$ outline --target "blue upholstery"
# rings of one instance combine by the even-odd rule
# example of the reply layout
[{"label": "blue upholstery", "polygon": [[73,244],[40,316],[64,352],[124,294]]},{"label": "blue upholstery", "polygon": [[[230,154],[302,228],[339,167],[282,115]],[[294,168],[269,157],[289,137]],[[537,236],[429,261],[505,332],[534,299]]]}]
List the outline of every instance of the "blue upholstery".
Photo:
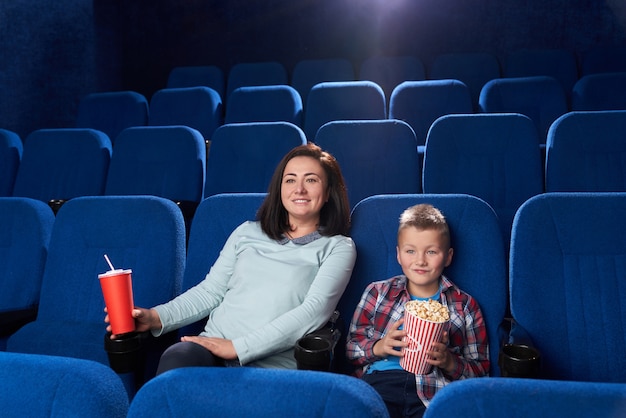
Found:
[{"label": "blue upholstery", "polygon": [[578,79],[578,67],[576,56],[573,51],[566,49],[524,49],[509,52],[505,55],[504,62],[503,77],[512,77],[549,76],[559,81],[567,97],[570,97],[571,92],[574,85]]},{"label": "blue upholstery", "polygon": [[499,61],[495,55],[488,53],[478,52],[474,53],[470,52],[464,53],[447,53],[439,55],[435,58],[430,68],[429,77],[432,79],[455,79],[460,81],[468,86],[472,100],[473,110],[478,111],[478,102],[481,89],[490,80],[501,77],[501,71]]},{"label": "blue upholstery", "polygon": [[224,97],[225,89],[225,75],[221,68],[213,65],[207,66],[180,66],[172,68],[168,77],[166,88],[178,88],[204,86],[214,90],[222,97]]},{"label": "blue upholstery", "polygon": [[67,128],[69,129],[45,129],[34,131],[24,140],[24,149],[21,162],[17,174],[13,191],[13,196],[28,197],[48,202],[53,199],[62,199],[66,200],[80,196],[100,195],[104,193],[106,179],[111,157],[112,147],[110,139],[102,132],[91,129]]},{"label": "blue upholstery", "polygon": [[469,88],[462,81],[448,79],[447,80],[406,81],[395,88],[390,99],[389,118],[406,121],[414,130],[419,145],[424,145],[431,125],[438,117],[449,114],[473,113],[473,107]]},{"label": "blue upholstery", "polygon": [[54,214],[48,205],[38,200],[24,198],[2,197],[0,201],[0,254],[0,351],[5,350],[7,337],[27,321],[33,320],[39,300],[41,284],[51,231],[54,221]]},{"label": "blue upholstery", "polygon": [[166,88],[155,92],[150,101],[150,109],[149,126],[162,126],[183,125],[198,130],[206,140],[210,140],[214,132],[223,122],[223,114],[222,99],[218,92],[208,87],[198,86],[199,87],[176,88]]},{"label": "blue upholstery", "polygon": [[546,192],[600,192],[619,191],[626,192],[626,139],[623,134],[626,130],[626,110],[622,111],[572,112],[566,114],[555,121],[549,131],[546,147]]},{"label": "blue upholstery", "polygon": [[421,203],[429,203],[440,209],[449,223],[454,251],[453,261],[444,273],[456,284],[475,298],[480,305],[484,316],[490,341],[491,375],[499,375],[497,361],[499,344],[498,329],[504,318],[507,302],[507,281],[505,259],[505,249],[495,213],[486,203],[477,198],[466,195],[453,195],[405,194],[401,195],[375,196],[364,199],[353,209],[351,234],[357,249],[357,259],[351,280],[339,304],[339,309],[344,319],[349,322],[364,290],[369,283],[389,278],[402,273],[396,257],[397,233],[400,214],[410,206]]},{"label": "blue upholstery", "polygon": [[626,375],[620,371],[626,369],[626,357],[622,355],[626,330],[626,288],[623,284],[626,276],[626,216],[626,193],[545,193],[530,199],[518,210],[513,226],[510,257],[510,283],[511,313],[518,325],[527,332],[535,346],[541,353],[541,378],[566,380],[626,383]]},{"label": "blue upholstery", "polygon": [[139,126],[144,126],[148,124],[148,119],[149,107],[147,99],[141,94],[133,91],[121,91],[117,92],[103,92],[90,94],[81,99],[79,103],[78,112],[76,123],[76,128],[89,128],[98,130],[104,132],[113,143],[120,132],[128,127]]},{"label": "blue upholstery", "polygon": [[360,418],[389,417],[386,408],[381,398],[373,388],[361,380],[353,377],[325,372],[268,369],[243,367],[239,368],[181,368],[162,374],[146,384],[137,394],[130,407],[128,418],[153,418],[202,416],[228,418],[251,417],[264,418],[287,417],[318,418],[331,417]]},{"label": "blue upholstery", "polygon": [[373,56],[364,60],[361,65],[359,72],[359,80],[365,80],[372,81],[379,85],[383,90],[388,101],[394,88],[399,84],[405,81],[412,81],[423,80],[426,78],[424,65],[417,57],[411,56]]},{"label": "blue upholstery", "polygon": [[423,172],[423,192],[428,193],[464,193],[476,196],[487,202],[495,211],[499,218],[504,240],[508,243],[512,221],[516,211],[522,203],[532,196],[543,192],[543,176],[541,155],[536,131],[532,122],[528,117],[518,114],[476,114],[472,115],[451,115],[442,117],[433,123],[426,145]]},{"label": "blue upholstery", "polygon": [[0,196],[12,196],[12,193],[16,175],[21,161],[23,150],[23,146],[21,138],[14,132],[0,128]]},{"label": "blue upholstery", "polygon": [[350,60],[340,58],[330,59],[308,59],[302,60],[296,63],[292,71],[291,85],[298,91],[306,109],[308,95],[313,86],[319,83],[326,82],[351,81],[356,80],[355,71]]},{"label": "blue upholstery", "polygon": [[486,113],[520,113],[526,115],[535,123],[541,144],[545,144],[547,132],[551,124],[560,116],[568,111],[566,95],[560,83],[554,78],[547,76],[533,76],[531,77],[503,78],[492,80],[486,83],[481,92],[479,100],[480,110]]},{"label": "blue upholstery", "polygon": [[626,385],[606,383],[572,382],[566,381],[560,382],[529,379],[495,378],[480,378],[463,380],[451,383],[438,392],[427,409],[424,418],[505,418],[542,418],[599,417],[619,417],[626,413]]},{"label": "blue upholstery", "polygon": [[[255,220],[257,211],[265,197],[265,193],[235,193],[233,194],[220,194],[207,197],[198,207],[194,216],[188,244],[186,264],[182,284],[182,291],[186,291],[203,280],[216,260],[227,239],[234,229],[246,220]],[[197,335],[204,327],[206,321],[199,321],[197,323],[181,329],[181,335]]]},{"label": "blue upholstery", "polygon": [[150,307],[169,300],[179,293],[185,260],[185,239],[182,215],[174,203],[162,198],[146,196],[102,196],[77,198],[69,201],[58,212],[53,229],[42,283],[38,315],[35,321],[27,324],[9,338],[6,351],[57,355],[87,359],[109,364],[103,345],[105,331],[103,297],[97,275],[109,270],[104,257],[106,253],[116,268],[132,268],[133,295],[136,306]]},{"label": "blue upholstery", "polygon": [[607,73],[591,74],[580,78],[573,87],[572,96],[572,111],[591,111],[614,110],[626,110],[626,83],[626,72],[620,72],[618,73]]},{"label": "blue upholstery", "polygon": [[266,122],[283,121],[292,123],[298,126],[302,123],[303,104],[299,94],[293,87],[286,85],[274,85],[270,86],[259,86],[241,87],[233,91],[229,97],[226,109],[225,123]]},{"label": "blue upholstery", "polygon": [[617,72],[626,72],[626,47],[622,45],[619,46],[615,45],[605,46],[597,46],[582,53],[580,59],[580,76],[582,77],[591,74]]},{"label": "blue upholstery", "polygon": [[271,85],[285,85],[289,82],[286,68],[281,63],[273,61],[265,62],[248,62],[235,64],[230,70],[228,74],[227,81],[226,102],[230,101],[230,96],[233,91],[240,87]]},{"label": "blue upholstery", "polygon": [[315,143],[333,155],[340,164],[346,183],[350,203],[352,208],[365,197],[377,194],[406,193],[421,193],[421,170],[415,134],[407,123],[395,120],[376,120],[374,121],[336,121],[327,123],[320,128],[315,139]]},{"label": "blue upholstery", "polygon": [[293,148],[306,143],[306,139],[302,130],[295,125],[287,122],[258,122],[260,123],[231,124],[220,127],[215,133],[207,163],[206,184],[204,192],[205,197],[220,193],[243,192],[266,192],[271,178],[276,167],[284,155]]},{"label": "blue upholstery", "polygon": [[105,191],[105,195],[154,195],[177,201],[199,202],[202,198],[205,178],[206,162],[206,150],[203,138],[197,130],[183,126],[163,126],[159,127],[146,127],[130,128],[122,132],[117,139],[111,161]]},{"label": "blue upholstery", "polygon": [[383,119],[387,117],[385,96],[382,88],[372,81],[348,81],[346,82],[326,82],[317,84],[310,89],[304,115],[304,131],[309,141],[313,141],[318,129],[327,122],[338,120],[368,120]]},{"label": "blue upholstery", "polygon": [[126,417],[129,406],[129,401],[121,380],[110,368],[92,361],[52,356],[9,353],[0,353],[0,406],[3,416],[12,417],[24,416],[37,417],[59,417],[122,418]]}]

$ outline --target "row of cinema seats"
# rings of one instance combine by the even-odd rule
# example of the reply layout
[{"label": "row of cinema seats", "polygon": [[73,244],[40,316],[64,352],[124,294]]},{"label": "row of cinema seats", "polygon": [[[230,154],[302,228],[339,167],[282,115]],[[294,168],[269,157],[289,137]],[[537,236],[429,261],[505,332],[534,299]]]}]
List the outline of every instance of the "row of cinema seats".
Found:
[{"label": "row of cinema seats", "polygon": [[[102,254],[107,253],[116,266],[133,269],[133,291],[137,305],[148,306],[160,302],[201,280],[230,232],[239,223],[254,216],[264,194],[227,194],[206,198],[197,210],[185,255],[183,219],[172,202],[156,197],[82,197],[67,202],[54,219],[49,206],[26,198],[1,198],[3,242],[12,244],[3,248],[2,312],[21,308],[14,304],[31,288],[30,304],[38,304],[38,317],[6,337],[6,353],[0,353],[0,383],[9,389],[0,391],[0,404],[29,410],[57,407],[65,413],[73,408],[91,408],[94,402],[114,402],[117,406],[101,406],[111,416],[121,416],[129,396],[137,406],[130,405],[131,416],[180,416],[191,414],[201,407],[224,416],[234,416],[244,408],[257,408],[261,417],[282,411],[317,416],[344,416],[382,416],[379,397],[351,377],[341,349],[337,350],[332,373],[268,371],[233,369],[181,370],[133,387],[125,380],[127,399],[116,394],[124,386],[100,366],[109,364],[104,347],[103,301],[96,275],[108,269]],[[626,193],[546,193],[525,201],[515,217],[508,260],[495,213],[483,200],[467,195],[408,194],[372,196],[359,203],[353,210],[351,233],[359,253],[352,279],[337,308],[347,323],[367,283],[401,273],[394,254],[398,216],[407,207],[419,203],[430,203],[441,209],[450,223],[456,258],[445,274],[477,299],[483,311],[490,339],[491,379],[453,383],[434,399],[432,413],[449,407],[446,396],[473,396],[465,411],[471,416],[501,416],[502,408],[516,408],[506,401],[515,393],[524,394],[523,407],[509,416],[522,416],[536,402],[538,416],[565,416],[575,408],[600,408],[617,413],[624,409],[626,382],[621,371],[626,364],[621,352],[626,321],[621,280],[626,272],[625,219]],[[540,381],[500,377],[498,358],[502,342],[516,343],[516,336],[503,327],[508,301],[516,328],[523,330],[526,340],[541,352]],[[74,384],[86,368],[106,381],[94,395],[77,395],[81,390],[91,391],[94,385]],[[145,378],[150,378],[158,351],[152,344],[153,355],[145,354]],[[591,403],[588,394],[600,392],[607,403]],[[28,278],[20,263],[40,266]],[[28,220],[26,206],[39,213],[40,221]],[[43,375],[51,377],[43,384],[30,383]],[[83,363],[60,359],[49,355],[83,359]],[[28,239],[30,232],[40,236],[35,244]],[[215,378],[227,384],[214,386]],[[36,248],[40,254],[25,253]]]},{"label": "row of cinema seats", "polygon": [[[530,119],[520,114],[468,114],[443,116],[433,123],[421,156],[414,132],[407,123],[397,120],[331,121],[320,128],[314,141],[337,158],[345,175],[351,206],[371,195],[397,193],[461,193],[474,195],[488,202],[499,216],[504,240],[508,242],[514,214],[522,203],[531,197],[546,192],[585,192],[626,191],[626,164],[621,156],[626,150],[626,142],[622,134],[626,126],[626,111],[599,111],[595,112],[568,112],[550,126],[543,161],[538,135]],[[105,135],[93,130],[69,129],[36,131],[24,141],[24,150],[21,156],[21,142],[15,134],[0,130],[0,139],[4,145],[0,158],[5,161],[2,190],[4,196],[20,196],[55,202],[83,195],[123,195],[149,194],[164,197],[179,203],[189,224],[197,203],[213,194],[241,192],[265,192],[277,163],[288,150],[306,142],[303,130],[285,121],[223,125],[216,131],[208,159],[198,131],[185,127],[137,127],[124,130],[112,148]]]}]

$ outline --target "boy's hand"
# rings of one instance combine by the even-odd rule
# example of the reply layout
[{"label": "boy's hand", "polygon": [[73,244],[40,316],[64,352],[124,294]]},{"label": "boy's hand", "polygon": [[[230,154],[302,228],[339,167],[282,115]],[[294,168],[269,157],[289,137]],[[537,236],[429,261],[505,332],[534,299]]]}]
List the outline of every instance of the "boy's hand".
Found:
[{"label": "boy's hand", "polygon": [[382,339],[378,340],[374,345],[373,350],[375,356],[383,358],[389,355],[398,356],[398,357],[402,356],[401,348],[405,347],[407,343],[403,341],[403,337],[407,334],[404,330],[397,329],[403,324],[404,317],[393,324],[392,326]]},{"label": "boy's hand", "polygon": [[450,373],[454,371],[456,365],[454,357],[450,352],[447,347],[449,336],[447,331],[443,333],[442,341],[438,343],[434,343],[431,350],[427,352],[428,357],[425,359],[428,363],[440,368]]}]

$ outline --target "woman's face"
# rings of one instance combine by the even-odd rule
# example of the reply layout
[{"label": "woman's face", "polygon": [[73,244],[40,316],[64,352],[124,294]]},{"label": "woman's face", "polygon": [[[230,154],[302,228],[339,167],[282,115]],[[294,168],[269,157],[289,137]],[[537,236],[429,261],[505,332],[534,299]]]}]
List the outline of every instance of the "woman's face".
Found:
[{"label": "woman's face", "polygon": [[305,156],[299,156],[291,159],[285,167],[282,178],[281,189],[281,201],[288,213],[290,225],[294,225],[313,222],[319,224],[320,213],[321,209],[328,199],[328,187],[326,174],[320,163],[316,159]]}]

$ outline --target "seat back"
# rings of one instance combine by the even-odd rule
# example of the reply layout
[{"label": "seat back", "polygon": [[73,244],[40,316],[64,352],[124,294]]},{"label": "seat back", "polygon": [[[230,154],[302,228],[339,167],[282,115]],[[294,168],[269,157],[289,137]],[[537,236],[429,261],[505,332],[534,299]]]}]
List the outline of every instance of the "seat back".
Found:
[{"label": "seat back", "polygon": [[432,79],[455,79],[464,83],[469,89],[472,100],[473,110],[478,111],[478,104],[480,92],[482,88],[488,81],[501,77],[501,71],[499,62],[496,56],[492,54],[479,52],[474,53],[470,52],[464,53],[447,53],[436,56],[430,69],[429,76]]},{"label": "seat back", "polygon": [[233,91],[241,87],[271,85],[285,85],[289,82],[286,68],[281,63],[273,61],[265,62],[248,62],[235,64],[229,71],[227,79],[226,102],[230,101],[230,96]]},{"label": "seat back", "polygon": [[520,113],[529,117],[535,124],[541,143],[545,144],[548,129],[555,120],[568,111],[568,107],[565,93],[560,83],[554,78],[547,76],[533,76],[531,77],[501,78],[492,80],[486,83],[481,91],[479,102],[481,112],[488,113]]},{"label": "seat back", "polygon": [[259,123],[230,124],[220,127],[215,133],[207,163],[206,184],[204,191],[205,197],[221,193],[246,192],[266,192],[271,178],[277,165],[286,153],[295,147],[306,144],[306,139],[301,129],[289,122],[257,122]]},{"label": "seat back", "polygon": [[330,373],[309,371],[254,368],[212,368],[181,368],[161,375],[146,384],[137,394],[130,407],[128,418],[150,417],[154,418],[200,416],[206,415],[233,418],[245,416],[264,417],[281,417],[326,418],[335,417],[384,418],[389,416],[384,403],[376,391],[362,380],[353,377]]},{"label": "seat back", "polygon": [[591,111],[614,110],[626,110],[626,95],[623,93],[626,89],[626,71],[617,73],[604,73],[592,74],[581,77],[573,87],[572,96],[572,111]]},{"label": "seat back", "polygon": [[13,189],[15,180],[22,156],[23,150],[23,146],[21,138],[14,132],[0,128],[0,196],[12,196]]},{"label": "seat back", "polygon": [[611,417],[620,416],[626,409],[626,392],[621,384],[560,381],[550,381],[531,379],[480,378],[461,380],[448,385],[438,392],[427,409],[424,418],[455,418],[461,416],[468,418],[494,417],[503,416],[515,418],[530,417],[543,418],[583,416],[596,416]]},{"label": "seat back", "polygon": [[318,129],[327,122],[339,120],[368,120],[383,119],[387,117],[385,96],[382,88],[372,81],[348,81],[346,82],[326,82],[317,84],[310,89],[305,109],[304,124],[304,131],[308,140],[313,141]]},{"label": "seat back", "polygon": [[70,128],[60,129],[44,129],[35,131],[28,136],[24,142],[24,150],[19,168],[16,177],[13,192],[13,196],[28,197],[46,202],[55,199],[61,199],[66,200],[81,196],[92,196],[104,194],[107,174],[109,168],[112,150],[111,140],[102,132],[91,129]]},{"label": "seat back", "polygon": [[213,65],[207,66],[178,66],[171,69],[168,78],[166,88],[178,88],[204,86],[215,90],[223,99],[225,92],[225,78],[224,73],[220,67]]},{"label": "seat back", "polygon": [[626,192],[626,138],[626,110],[622,111],[574,112],[567,113],[555,121],[549,131],[546,147],[546,192],[612,192],[617,191]]},{"label": "seat back", "polygon": [[351,62],[346,59],[340,58],[335,59],[312,59],[302,60],[296,63],[292,71],[291,85],[298,91],[303,101],[306,108],[308,95],[310,91],[316,84],[325,82],[351,81],[356,80],[355,71]]},{"label": "seat back", "polygon": [[[256,213],[265,197],[265,193],[234,193],[208,196],[198,207],[194,216],[188,243],[186,265],[181,289],[185,291],[196,285],[203,280],[218,257],[227,239],[237,226],[246,221],[252,221],[256,219]],[[201,321],[181,329],[180,335],[197,335],[204,327],[206,321]]]},{"label": "seat back", "polygon": [[580,60],[580,76],[582,77],[591,74],[601,73],[622,72],[626,72],[626,47],[622,46],[610,45],[612,46],[597,46],[581,53]]},{"label": "seat back", "polygon": [[222,99],[218,92],[208,87],[199,86],[183,88],[167,88],[156,91],[150,101],[150,109],[149,126],[165,126],[182,125],[195,129],[200,132],[205,140],[210,140],[214,132],[223,122],[223,114]]},{"label": "seat back", "polygon": [[359,72],[359,79],[375,82],[382,88],[388,101],[394,88],[401,83],[405,81],[412,81],[423,80],[426,78],[424,65],[417,57],[411,56],[373,56],[364,60],[361,65]]},{"label": "seat back", "polygon": [[129,406],[128,397],[120,379],[110,368],[98,363],[86,360],[49,356],[12,353],[0,353],[0,408],[4,416],[40,416],[55,417],[80,416],[98,418],[126,418]]},{"label": "seat back", "polygon": [[413,128],[419,145],[425,144],[428,131],[433,123],[438,117],[449,114],[466,113],[472,113],[473,110],[470,91],[465,84],[457,80],[442,80],[408,81],[402,83],[395,88],[390,99],[389,118],[402,120],[406,122]]},{"label": "seat back", "polygon": [[206,162],[206,148],[202,136],[197,130],[184,126],[161,126],[159,127],[147,127],[129,128],[120,134],[114,148],[105,189],[105,195],[151,195],[163,197],[175,201],[183,201],[198,202],[202,199],[205,180]]},{"label": "seat back", "polygon": [[174,203],[166,199],[149,196],[100,196],[71,199],[60,209],[54,223],[42,282],[38,315],[36,320],[27,324],[9,338],[6,351],[66,356],[94,360],[108,365],[108,358],[103,346],[105,332],[104,315],[104,301],[97,274],[110,270],[103,256],[108,255],[115,267],[132,269],[132,283],[135,306],[150,307],[169,301],[180,292],[185,260],[185,235],[182,215]]},{"label": "seat back", "polygon": [[423,174],[423,193],[462,193],[476,196],[488,203],[495,211],[499,219],[504,240],[508,243],[513,218],[520,205],[530,197],[543,192],[543,176],[541,155],[536,131],[532,122],[528,117],[518,114],[476,114],[472,115],[451,115],[440,118],[433,125],[429,133],[425,152]]},{"label": "seat back", "polygon": [[396,257],[397,235],[399,217],[404,210],[411,206],[422,203],[429,203],[441,210],[450,227],[454,258],[451,264],[444,272],[453,282],[476,299],[480,306],[486,323],[490,345],[491,375],[500,375],[497,363],[499,344],[498,329],[504,318],[507,302],[507,282],[504,245],[495,213],[486,203],[477,198],[467,195],[456,195],[404,194],[369,197],[360,202],[352,212],[351,236],[357,249],[357,258],[350,282],[339,303],[340,314],[349,322],[367,285],[375,281],[384,280],[403,273]]},{"label": "seat back", "polygon": [[284,121],[300,126],[302,122],[303,105],[299,94],[293,87],[286,85],[273,85],[271,86],[262,86],[240,87],[233,91],[230,95],[226,110],[225,123],[267,122]]},{"label": "seat back", "polygon": [[119,91],[117,92],[101,92],[89,94],[82,98],[79,103],[76,124],[76,128],[90,128],[104,132],[113,143],[120,132],[128,127],[139,126],[144,126],[148,124],[148,119],[149,107],[147,99],[142,94],[132,91]]},{"label": "seat back", "polygon": [[623,238],[626,233],[626,193],[545,193],[528,200],[519,210],[514,220],[510,256],[510,284],[511,314],[518,325],[528,333],[534,345],[541,353],[541,378],[565,380],[626,383],[626,375],[615,371],[626,368],[626,357],[614,354],[623,351],[623,337],[626,333],[626,288],[622,285],[626,274],[626,242]]},{"label": "seat back", "polygon": [[350,203],[352,208],[363,198],[378,194],[407,193],[421,193],[421,169],[416,140],[413,131],[407,123],[395,120],[373,120],[371,121],[336,121],[325,124],[319,129],[314,142],[335,157],[340,165],[345,179]]}]

